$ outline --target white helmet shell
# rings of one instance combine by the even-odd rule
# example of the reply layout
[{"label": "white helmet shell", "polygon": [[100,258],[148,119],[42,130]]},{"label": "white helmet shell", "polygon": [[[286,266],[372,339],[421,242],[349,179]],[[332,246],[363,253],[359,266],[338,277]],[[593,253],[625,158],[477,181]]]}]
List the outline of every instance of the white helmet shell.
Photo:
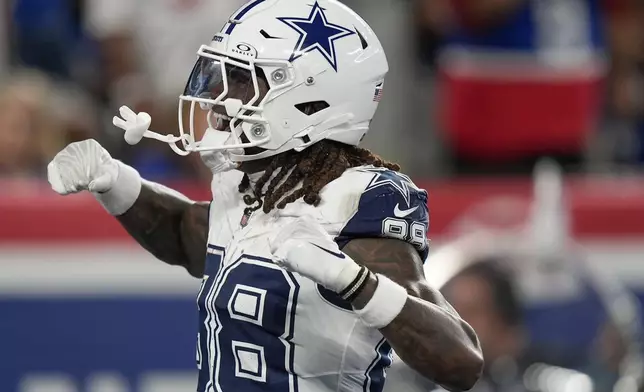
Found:
[{"label": "white helmet shell", "polygon": [[[198,50],[199,59],[180,98],[179,113],[181,140],[186,151],[203,151],[226,150],[233,161],[253,160],[275,155],[293,149],[300,151],[321,140],[327,139],[357,146],[367,132],[380,100],[388,65],[382,46],[372,30],[365,21],[349,8],[336,0],[319,0],[312,3],[299,0],[253,0],[235,12],[209,45],[204,45]],[[228,121],[232,139],[218,145],[195,139],[195,118],[203,108],[209,110],[207,117],[211,128],[217,128],[212,123],[222,118]],[[183,113],[187,105],[190,109],[189,121],[185,125]],[[252,147],[260,147],[249,154],[249,150],[240,151]]]}]

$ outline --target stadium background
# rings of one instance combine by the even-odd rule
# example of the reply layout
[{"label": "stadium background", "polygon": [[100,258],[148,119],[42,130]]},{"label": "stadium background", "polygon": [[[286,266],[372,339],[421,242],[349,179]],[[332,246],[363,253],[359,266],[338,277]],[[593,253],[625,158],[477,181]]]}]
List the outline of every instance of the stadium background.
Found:
[{"label": "stadium background", "polygon": [[[190,70],[198,44],[218,30],[224,17],[243,2],[231,0],[138,0],[134,2],[111,0],[1,0],[0,59],[0,230],[0,391],[31,392],[113,392],[186,391],[194,389],[196,319],[194,297],[199,283],[178,269],[163,265],[141,250],[89,195],[58,197],[47,187],[45,165],[65,143],[94,136],[115,156],[135,166],[147,177],[172,185],[197,199],[209,200],[207,175],[195,160],[178,161],[166,147],[148,143],[129,148],[109,122],[119,105],[126,104],[155,113],[154,129],[175,129],[166,112],[175,113],[175,101]],[[512,138],[494,143],[496,159],[469,153],[467,146],[486,142],[485,126],[476,137],[451,120],[471,114],[499,129],[500,141],[515,117],[528,129],[537,119],[529,117],[535,107],[547,106],[548,96],[521,100],[526,107],[512,107],[493,115],[453,100],[465,83],[489,73],[488,63],[458,63],[451,51],[488,39],[487,8],[466,8],[467,1],[437,0],[353,0],[345,2],[365,17],[382,40],[392,67],[380,110],[366,146],[399,163],[430,194],[432,249],[438,249],[469,231],[470,227],[519,231],[529,226],[534,213],[532,164],[539,156],[550,156],[562,164],[565,175],[563,209],[559,212],[561,236],[581,246],[581,255],[598,274],[613,276],[644,301],[644,179],[641,174],[641,119],[644,108],[641,67],[643,55],[643,24],[637,2],[615,1],[608,7],[597,7],[598,20],[583,20],[585,13],[554,12],[562,26],[601,23],[607,33],[602,41],[562,43],[564,60],[586,43],[603,56],[579,60],[572,69],[585,69],[584,78],[559,65],[526,66],[511,56],[492,56],[493,81],[507,87],[520,80],[524,91],[536,91],[553,78],[560,84],[588,83],[589,92],[577,105],[582,110],[557,112],[556,119],[570,128],[562,130],[543,122],[546,143],[542,150],[527,148],[543,142],[538,136],[526,135],[527,145]],[[604,317],[595,305],[568,307],[572,295],[579,304],[588,299],[570,280],[542,280],[526,301],[529,325],[535,341],[554,342],[589,355]],[[162,70],[140,59],[145,56],[157,60],[185,56]],[[481,94],[502,109],[509,102],[492,89]],[[572,0],[563,3],[592,8],[600,1]],[[468,73],[450,73],[447,65],[470,65]],[[538,28],[519,18],[514,23],[521,31]],[[516,0],[508,19],[531,1]],[[569,131],[558,146],[554,136]],[[540,48],[509,48],[522,53]],[[485,45],[505,45],[502,38]],[[510,69],[513,77],[498,79]],[[567,143],[576,137],[584,143]],[[116,61],[132,55],[132,61]]]}]

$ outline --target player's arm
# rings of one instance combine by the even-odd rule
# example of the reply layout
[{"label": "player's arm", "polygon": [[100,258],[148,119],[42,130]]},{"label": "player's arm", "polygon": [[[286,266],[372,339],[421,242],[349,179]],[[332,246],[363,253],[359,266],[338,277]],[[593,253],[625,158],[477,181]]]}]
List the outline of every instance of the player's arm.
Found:
[{"label": "player's arm", "polygon": [[115,216],[131,236],[142,246],[157,258],[171,265],[183,266],[192,276],[199,277],[203,276],[207,240],[209,203],[193,202],[177,192],[155,183],[143,181],[140,192],[136,201],[125,213]]},{"label": "player's arm", "polygon": [[[399,314],[380,331],[404,362],[423,375],[447,389],[457,391],[470,389],[478,379],[482,371],[483,361],[480,345],[473,329],[462,319],[445,299],[439,291],[429,286],[425,280],[421,260],[417,250],[410,244],[401,240],[384,238],[353,239],[341,250],[357,263],[365,266],[371,271],[362,290],[352,303],[358,312],[371,301],[379,284],[376,273],[387,277],[407,290],[407,298]],[[387,306],[383,303],[379,306]]]},{"label": "player's arm", "polygon": [[162,185],[143,180],[137,171],[131,167],[113,159],[105,149],[96,141],[90,139],[68,145],[54,157],[48,166],[48,179],[54,191],[62,195],[67,195],[87,190],[91,192],[109,213],[116,217],[134,239],[155,256],[166,263],[185,267],[191,275],[200,278],[203,274],[208,228],[208,204],[193,202],[183,195]]},{"label": "player's arm", "polygon": [[404,362],[424,376],[450,390],[459,391],[470,389],[482,373],[483,361],[479,342],[472,328],[464,322],[438,291],[426,284],[422,267],[428,248],[426,234],[429,223],[429,213],[426,192],[418,189],[398,174],[382,172],[374,179],[379,185],[362,192],[358,209],[344,225],[342,231],[333,239],[318,221],[303,217],[282,229],[271,244],[273,254],[278,264],[309,278],[335,293],[350,304],[365,325],[380,331]]}]

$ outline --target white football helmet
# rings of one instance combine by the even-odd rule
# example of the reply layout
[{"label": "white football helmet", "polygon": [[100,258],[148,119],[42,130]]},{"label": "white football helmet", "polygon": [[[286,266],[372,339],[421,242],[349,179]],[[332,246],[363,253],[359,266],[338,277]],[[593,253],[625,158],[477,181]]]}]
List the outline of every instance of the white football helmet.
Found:
[{"label": "white football helmet", "polygon": [[[225,150],[232,160],[238,162],[268,157],[293,149],[300,151],[324,138],[356,146],[367,132],[379,102],[388,65],[382,46],[373,31],[363,19],[337,0],[253,0],[236,11],[220,32],[215,35],[210,44],[202,46],[198,51],[199,57],[180,98],[179,111],[180,136],[172,139],[155,138],[169,142],[181,142],[184,149],[172,148],[179,153]],[[200,115],[208,118],[208,136],[195,141],[195,118]],[[212,133],[226,132],[226,136],[213,137]],[[189,110],[189,120],[185,121],[184,110]]]}]

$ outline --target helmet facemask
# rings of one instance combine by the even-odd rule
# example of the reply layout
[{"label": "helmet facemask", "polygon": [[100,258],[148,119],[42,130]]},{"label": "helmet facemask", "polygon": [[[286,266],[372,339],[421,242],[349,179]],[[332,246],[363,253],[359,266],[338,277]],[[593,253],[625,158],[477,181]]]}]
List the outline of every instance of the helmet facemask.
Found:
[{"label": "helmet facemask", "polygon": [[[290,66],[287,62],[265,64],[271,68],[277,68],[272,74],[277,74],[280,69],[285,83],[271,87],[265,77],[263,68],[254,59],[242,60],[219,54],[207,46],[202,46],[198,53],[199,57],[188,80],[184,91],[180,98],[178,114],[179,118],[180,140],[186,152],[221,151],[225,150],[237,160],[257,159],[256,155],[245,155],[244,149],[252,148],[253,153],[271,140],[269,123],[262,115],[264,104],[278,92],[292,84],[292,79],[288,77],[287,71]],[[227,137],[209,138],[205,141],[202,137],[203,129],[196,129],[196,120],[201,115],[205,116],[208,126],[207,132],[228,132]],[[189,115],[184,122],[184,110],[188,106]],[[211,140],[225,140],[225,143],[212,143]],[[200,134],[198,141],[196,133]]]}]

